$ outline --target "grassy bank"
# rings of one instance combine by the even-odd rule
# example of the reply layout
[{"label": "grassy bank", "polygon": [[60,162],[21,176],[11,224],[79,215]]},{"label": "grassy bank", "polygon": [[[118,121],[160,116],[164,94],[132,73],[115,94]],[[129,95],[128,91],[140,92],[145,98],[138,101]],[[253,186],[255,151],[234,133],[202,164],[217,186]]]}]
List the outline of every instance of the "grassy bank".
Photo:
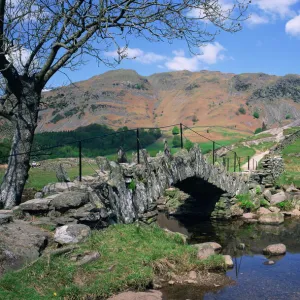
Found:
[{"label": "grassy bank", "polygon": [[[178,274],[192,270],[217,269],[224,269],[224,261],[222,256],[215,255],[204,261],[196,260],[196,249],[188,245],[184,245],[180,236],[167,234],[161,229],[155,226],[132,225],[114,225],[103,231],[94,231],[91,237],[75,252],[48,259],[44,257],[40,258],[36,263],[19,271],[6,274],[0,281],[0,299],[12,300],[19,299],[30,299],[34,300],[41,299],[81,299],[85,296],[89,296],[89,299],[104,299],[113,294],[127,289],[142,290],[149,286],[156,275],[165,276],[170,272]],[[70,256],[92,250],[99,251],[101,256],[99,260],[90,263],[81,267],[75,266],[75,263],[70,261]]]}]

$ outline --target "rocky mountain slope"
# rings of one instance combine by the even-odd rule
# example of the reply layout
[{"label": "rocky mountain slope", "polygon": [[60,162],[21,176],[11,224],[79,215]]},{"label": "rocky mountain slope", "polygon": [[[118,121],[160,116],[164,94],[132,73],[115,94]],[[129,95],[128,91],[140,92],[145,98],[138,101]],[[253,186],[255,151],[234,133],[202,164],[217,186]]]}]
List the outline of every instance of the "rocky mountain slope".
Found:
[{"label": "rocky mountain slope", "polygon": [[229,126],[243,130],[253,131],[265,122],[269,127],[281,125],[282,126],[300,117],[300,75],[289,75],[281,77],[264,74],[243,74],[239,75],[208,71],[193,72],[185,71],[158,73],[147,77],[141,76],[133,70],[125,70],[121,69],[108,72],[74,84],[56,89],[45,93],[43,101],[45,105],[40,114],[38,132],[70,130],[93,123],[104,124],[117,128],[124,126],[135,127],[163,126],[181,122],[189,126],[196,125],[213,126],[211,125]]}]

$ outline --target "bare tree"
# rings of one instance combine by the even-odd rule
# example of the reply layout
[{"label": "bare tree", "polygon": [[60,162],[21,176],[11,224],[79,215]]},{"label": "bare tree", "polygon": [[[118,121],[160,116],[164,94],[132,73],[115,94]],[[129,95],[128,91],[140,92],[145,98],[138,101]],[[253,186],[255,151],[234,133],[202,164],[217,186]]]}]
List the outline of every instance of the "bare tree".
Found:
[{"label": "bare tree", "polygon": [[169,0],[111,0],[0,0],[0,70],[5,88],[0,104],[0,116],[12,122],[15,129],[8,163],[8,167],[1,186],[0,204],[6,208],[10,208],[20,203],[22,193],[28,177],[30,154],[34,133],[37,125],[38,115],[41,103],[41,92],[51,77],[63,68],[78,69],[89,55],[93,57],[99,62],[111,66],[119,61],[109,61],[104,54],[107,50],[118,49],[119,60],[125,58],[130,39],[142,37],[150,41],[166,41],[170,42],[176,39],[185,40],[192,53],[197,53],[200,45],[212,41],[220,31],[235,32],[241,29],[240,23],[245,18],[244,14],[247,8],[248,0],[234,0],[234,4],[231,9],[223,8],[219,0],[185,0],[181,1]]}]

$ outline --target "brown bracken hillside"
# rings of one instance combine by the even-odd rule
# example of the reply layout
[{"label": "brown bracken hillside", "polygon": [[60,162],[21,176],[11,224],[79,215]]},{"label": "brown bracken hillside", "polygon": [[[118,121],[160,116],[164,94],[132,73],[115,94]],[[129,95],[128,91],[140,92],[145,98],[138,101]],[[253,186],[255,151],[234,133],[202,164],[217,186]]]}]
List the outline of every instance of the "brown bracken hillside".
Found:
[{"label": "brown bracken hillside", "polygon": [[[162,126],[181,122],[189,126],[195,125],[214,126],[226,126],[252,132],[264,122],[270,127],[286,124],[300,117],[300,75],[288,75],[281,77],[264,74],[243,74],[239,75],[208,71],[193,72],[185,71],[158,73],[147,77],[141,76],[133,70],[125,70],[121,69],[107,72],[98,76],[44,93],[44,107],[40,113],[39,125],[37,132],[71,130],[94,123],[103,124],[117,128],[125,126],[130,128],[139,127]],[[256,118],[252,115],[256,112]]]}]

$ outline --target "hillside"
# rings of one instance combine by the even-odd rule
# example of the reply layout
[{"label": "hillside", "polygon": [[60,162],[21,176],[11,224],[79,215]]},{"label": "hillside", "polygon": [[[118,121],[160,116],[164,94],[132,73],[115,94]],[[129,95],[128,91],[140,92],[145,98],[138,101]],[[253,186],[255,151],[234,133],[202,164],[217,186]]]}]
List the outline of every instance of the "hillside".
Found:
[{"label": "hillside", "polygon": [[[108,72],[77,83],[44,93],[43,103],[46,103],[40,114],[39,125],[37,132],[71,130],[94,123],[103,124],[117,128],[124,126],[131,128],[136,127],[163,126],[181,122],[187,125],[226,126],[250,132],[261,126],[264,121],[269,127],[282,126],[300,117],[300,75],[289,75],[281,77],[264,74],[243,74],[239,75],[208,71],[193,72],[185,71],[158,73],[147,77],[141,76],[133,70],[124,70],[120,69]],[[258,118],[252,117],[256,111]]]}]

